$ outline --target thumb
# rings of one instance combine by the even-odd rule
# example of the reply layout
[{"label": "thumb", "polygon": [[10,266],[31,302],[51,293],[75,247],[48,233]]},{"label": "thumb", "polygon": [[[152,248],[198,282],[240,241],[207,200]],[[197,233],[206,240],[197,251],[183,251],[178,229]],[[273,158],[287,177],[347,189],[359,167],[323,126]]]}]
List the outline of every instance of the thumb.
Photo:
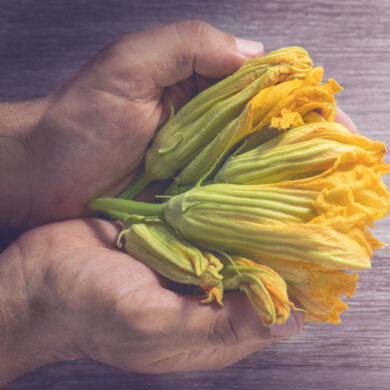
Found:
[{"label": "thumb", "polygon": [[175,329],[175,341],[180,348],[178,353],[155,364],[150,372],[157,372],[191,370],[210,370],[222,368],[230,365],[267,346],[284,338],[290,337],[300,332],[303,326],[303,317],[301,312],[293,312],[288,320],[282,325],[266,327],[244,293],[237,292],[224,295],[224,307],[213,305],[200,305],[197,297],[189,296],[177,296],[175,300],[178,305],[171,318],[169,329]]},{"label": "thumb", "polygon": [[335,122],[337,122],[345,126],[346,127],[353,133],[359,134],[359,132],[356,126],[352,120],[340,107],[336,106],[336,115]]},{"label": "thumb", "polygon": [[132,80],[139,79],[145,87],[145,80],[149,79],[153,86],[161,88],[173,85],[189,77],[194,73],[204,76],[213,78],[225,76],[232,73],[242,65],[246,60],[263,55],[264,50],[262,43],[240,39],[221,31],[202,21],[194,21],[186,21],[154,29],[139,32],[121,37],[110,45],[109,56],[110,60],[118,66],[123,66],[123,74],[127,73]]},{"label": "thumb", "polygon": [[202,21],[186,21],[156,29],[140,32],[131,36],[131,47],[142,55],[144,64],[149,69],[149,77],[155,82],[156,86],[165,87],[172,85],[189,77],[194,73],[208,77],[222,77],[235,71],[248,59],[262,55],[264,50],[262,44],[258,42],[239,39],[223,32]]},{"label": "thumb", "polygon": [[231,73],[237,69],[247,60],[254,57],[262,55],[264,50],[262,44],[258,42],[239,39],[231,35],[220,31],[205,22],[199,21],[187,21],[169,26],[162,32],[161,39],[162,41],[166,35],[167,46],[161,48],[161,60],[165,62],[169,71],[164,74],[157,72],[151,75],[159,86],[169,86],[190,76],[194,73],[208,77],[221,77]]},{"label": "thumb", "polygon": [[288,319],[284,324],[271,326],[266,326],[246,295],[241,292],[226,293],[223,300],[224,307],[217,307],[214,305],[199,305],[191,308],[191,313],[187,312],[187,319],[190,315],[193,319],[193,323],[188,325],[187,331],[191,332],[193,325],[197,326],[199,338],[198,342],[206,347],[209,346],[230,345],[261,342],[268,344],[276,341],[282,338],[290,337],[300,332],[303,326],[303,318],[302,313],[293,311]]}]

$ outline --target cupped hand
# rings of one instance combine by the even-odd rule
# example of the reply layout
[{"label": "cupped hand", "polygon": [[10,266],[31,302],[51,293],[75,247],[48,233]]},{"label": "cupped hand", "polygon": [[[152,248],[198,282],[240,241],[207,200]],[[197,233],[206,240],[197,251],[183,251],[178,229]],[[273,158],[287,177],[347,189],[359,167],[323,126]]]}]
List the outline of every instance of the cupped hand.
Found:
[{"label": "cupped hand", "polygon": [[[119,229],[115,224],[97,219],[83,219],[63,222],[36,228],[23,235],[7,249],[1,263],[0,275],[7,275],[7,279],[1,281],[0,307],[3,313],[7,313],[7,303],[12,309],[12,315],[6,322],[11,325],[15,323],[1,348],[9,348],[0,355],[9,357],[14,365],[5,373],[0,370],[0,383],[40,366],[56,361],[89,358],[125,369],[151,373],[186,370],[202,370],[215,369],[229,365],[278,340],[298,333],[303,325],[302,313],[294,312],[285,324],[266,328],[244,294],[238,293],[225,294],[223,307],[214,304],[201,304],[198,296],[181,295],[167,288],[167,281],[150,269],[126,254],[115,249],[115,242]],[[17,305],[12,299],[15,295],[16,285],[19,299]]]},{"label": "cupped hand", "polygon": [[[157,129],[169,116],[169,100],[177,110],[195,94],[217,79],[232,73],[249,59],[263,54],[263,46],[257,42],[241,40],[222,32],[203,22],[197,21],[186,21],[180,23],[121,37],[107,46],[53,94],[39,101],[23,104],[17,122],[24,130],[15,132],[10,126],[8,144],[0,145],[7,169],[0,182],[0,228],[26,229],[44,223],[83,216],[88,213],[86,206],[91,199],[102,196],[114,196],[123,190],[136,174],[147,147]],[[349,127],[356,129],[348,117],[339,110],[338,120]],[[8,109],[17,112],[17,105]]]},{"label": "cupped hand", "polygon": [[[18,212],[22,217],[17,221],[13,216],[13,227],[23,227],[85,215],[87,202],[98,196],[118,194],[133,178],[156,129],[166,120],[169,113],[169,99],[177,109],[186,102],[199,90],[208,85],[210,78],[218,78],[232,73],[250,58],[263,54],[263,46],[259,43],[237,39],[233,36],[222,32],[203,22],[197,21],[186,21],[177,24],[124,36],[111,43],[62,86],[56,93],[41,101],[42,114],[38,123],[29,134],[25,135],[26,152],[30,156],[22,173],[27,188],[17,194]],[[24,200],[22,192],[29,196]]]}]

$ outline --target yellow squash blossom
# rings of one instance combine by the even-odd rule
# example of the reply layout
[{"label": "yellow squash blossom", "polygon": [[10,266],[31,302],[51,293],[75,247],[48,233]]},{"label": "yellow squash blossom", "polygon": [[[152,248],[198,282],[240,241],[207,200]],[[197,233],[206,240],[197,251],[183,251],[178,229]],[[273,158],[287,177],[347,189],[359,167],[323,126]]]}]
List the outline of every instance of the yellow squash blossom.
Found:
[{"label": "yellow squash blossom", "polygon": [[[381,172],[376,172],[369,167],[357,165],[348,171],[343,172],[339,181],[339,170],[327,176],[265,185],[253,185],[213,184],[202,187],[196,187],[184,193],[173,197],[163,204],[144,205],[179,232],[188,240],[209,250],[218,250],[249,257],[272,258],[311,263],[331,269],[352,269],[369,268],[373,250],[377,249],[383,245],[373,237],[367,226],[372,225],[372,221],[382,217],[390,208],[389,194],[381,182]],[[92,201],[92,207],[101,210],[109,209],[137,214],[144,203],[105,198]],[[376,204],[370,200],[381,198]]]},{"label": "yellow squash blossom", "polygon": [[272,184],[273,187],[293,190],[312,191],[316,191],[318,194],[313,202],[313,206],[316,210],[318,216],[310,222],[319,224],[334,217],[347,218],[354,216],[358,216],[361,221],[369,226],[373,227],[373,222],[382,218],[390,211],[390,194],[382,180],[382,176],[390,171],[390,165],[381,161],[373,164],[349,163],[342,163],[342,160],[328,170],[316,176],[299,180],[295,180]]},{"label": "yellow squash blossom", "polygon": [[[340,298],[344,295],[349,300],[356,291],[358,275],[355,273],[351,275],[337,270],[330,270],[326,268],[303,262],[294,262],[272,258],[266,260],[263,258],[251,258],[255,262],[271,268],[279,274],[287,284],[288,296],[296,301],[304,311],[305,320],[310,321],[319,322],[340,323],[339,315],[348,307]],[[233,257],[234,261],[240,257]]]},{"label": "yellow squash blossom", "polygon": [[320,122],[309,125],[298,127],[280,135],[265,143],[247,152],[230,157],[215,176],[214,181],[219,183],[250,184],[265,184],[297,179],[314,176],[342,163],[350,163],[355,162],[373,164],[382,161],[386,151],[384,143],[372,141],[360,135],[350,133],[347,128],[339,124],[331,122]]},{"label": "yellow squash blossom", "polygon": [[[195,184],[203,176],[209,174],[218,161],[222,160],[232,149],[239,142],[245,137],[253,133],[248,139],[246,149],[250,146],[257,146],[263,139],[263,132],[267,131],[270,125],[285,130],[305,123],[304,119],[311,113],[317,111],[315,115],[320,115],[324,120],[333,121],[335,117],[335,101],[334,94],[340,91],[340,87],[334,80],[330,80],[325,84],[320,85],[323,69],[319,67],[309,71],[305,78],[287,81],[262,89],[257,95],[253,97],[239,116],[218,133],[212,141],[208,143],[190,163],[175,177],[175,184],[186,186]],[[287,110],[293,112],[288,121],[284,120],[287,114]],[[281,116],[279,121],[276,119]]]},{"label": "yellow squash blossom", "polygon": [[239,116],[249,100],[261,90],[294,77],[304,77],[310,69],[312,62],[306,51],[298,48],[287,48],[257,59],[228,77],[197,95],[174,115],[172,115],[157,133],[152,145],[146,154],[144,172],[121,194],[121,198],[131,198],[143,188],[149,181],[169,178],[188,163],[221,131]]},{"label": "yellow squash blossom", "polygon": [[290,317],[290,310],[294,305],[288,298],[286,282],[274,270],[266,266],[258,264],[245,258],[236,258],[233,265],[225,265],[222,271],[223,278],[223,282],[225,290],[234,290],[238,289],[245,292],[248,296],[252,304],[260,315],[266,325],[282,324]]},{"label": "yellow squash blossom", "polygon": [[119,245],[121,239],[125,238],[125,247],[126,251],[140,261],[167,278],[179,283],[198,285],[206,292],[207,296],[202,302],[210,302],[215,298],[218,303],[222,305],[223,290],[222,277],[219,272],[222,268],[222,264],[215,256],[210,253],[200,250],[186,241],[162,221],[156,220],[145,222],[127,223],[131,226],[125,228],[119,236]]},{"label": "yellow squash blossom", "polygon": [[245,150],[249,150],[261,144],[271,130],[272,135],[272,129],[278,130],[276,134],[292,128],[315,122],[334,121],[336,114],[336,102],[334,95],[342,90],[335,80],[330,79],[324,84],[320,84],[323,76],[323,67],[316,67],[309,72],[305,79],[287,83],[280,84],[274,88],[269,88],[262,91],[252,99],[253,125],[252,133],[248,138],[246,143]]},{"label": "yellow squash blossom", "polygon": [[254,66],[263,65],[291,64],[300,66],[305,65],[309,67],[313,66],[312,65],[312,61],[307,51],[300,47],[286,47],[271,52],[267,55],[262,57],[258,57],[247,61],[239,70],[246,70],[246,69]]},{"label": "yellow squash blossom", "polygon": [[[313,195],[310,191],[293,194],[287,190],[275,191],[257,191],[237,190],[229,185],[222,185],[218,188],[211,185],[203,188],[204,193],[200,193],[196,190],[187,191],[186,196],[177,196],[166,203],[163,212],[164,219],[190,241],[210,250],[221,250],[249,257],[257,256],[308,262],[332,269],[354,269],[369,268],[373,250],[382,246],[366,228],[370,220],[361,214],[346,218],[339,216],[328,219],[324,218],[320,223],[309,223],[315,220],[312,209]],[[219,192],[222,196],[218,199],[215,192]]]},{"label": "yellow squash blossom", "polygon": [[[383,217],[390,210],[390,197],[380,177],[390,169],[386,163],[352,163],[338,164],[319,175],[309,178],[265,185],[214,184],[196,188],[174,197],[164,204],[148,204],[120,199],[101,198],[91,202],[92,208],[99,210],[110,210],[163,218],[190,242],[210,251],[225,251],[233,256],[244,256],[273,269],[286,281],[289,295],[295,299],[305,311],[305,319],[312,321],[338,323],[340,313],[348,307],[339,298],[343,293],[349,298],[356,289],[356,275],[349,275],[338,271],[369,268],[373,250],[377,249],[383,245],[374,238],[367,228],[375,220]],[[218,287],[209,283],[209,296],[218,294]],[[157,245],[156,252],[161,251]]]},{"label": "yellow squash blossom", "polygon": [[103,198],[93,200],[89,205],[90,209],[100,210],[126,222],[120,238],[124,237],[126,251],[172,281],[200,286],[207,295],[203,302],[215,300],[221,304],[224,290],[240,290],[245,292],[267,326],[286,322],[295,303],[304,312],[306,321],[340,323],[340,315],[348,306],[342,300],[344,295],[348,300],[356,291],[358,274],[348,272],[371,267],[372,252],[384,245],[373,236],[369,228],[390,211],[390,195],[381,177],[390,171],[390,166],[384,162],[385,145],[351,133],[342,125],[334,123],[336,112],[335,94],[342,89],[332,78],[322,84],[323,71],[322,67],[313,68],[308,52],[296,46],[275,51],[267,56],[250,60],[234,74],[201,93],[171,116],[158,132],[146,156],[143,173],[122,193],[122,198],[131,198],[149,182],[156,179],[174,179],[169,190],[165,203],[143,203],[125,199]]},{"label": "yellow squash blossom", "polygon": [[312,273],[310,283],[306,285],[289,284],[288,289],[289,295],[294,298],[305,311],[305,321],[326,322],[336,324],[340,323],[340,319],[339,315],[349,307],[339,298],[343,293],[349,300],[356,290],[356,286],[358,277],[356,273],[352,275],[340,272],[323,270]]}]

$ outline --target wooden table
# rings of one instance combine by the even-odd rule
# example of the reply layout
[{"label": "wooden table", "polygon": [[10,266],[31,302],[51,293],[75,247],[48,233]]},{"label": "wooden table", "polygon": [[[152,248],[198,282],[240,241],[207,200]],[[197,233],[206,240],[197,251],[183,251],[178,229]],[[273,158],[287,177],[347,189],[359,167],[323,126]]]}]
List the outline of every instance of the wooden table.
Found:
[{"label": "wooden table", "polygon": [[[243,1],[115,0],[0,0],[0,100],[15,101],[37,98],[50,92],[110,40],[123,34],[188,19],[203,19],[221,29],[242,37],[262,40],[267,51],[288,45],[300,45],[308,49],[316,63],[325,67],[327,77],[335,77],[345,88],[338,98],[341,107],[351,116],[363,134],[382,141],[390,140],[390,0],[333,0],[313,1],[307,0]],[[339,326],[308,324],[300,335],[267,348],[228,368],[212,372],[193,372],[157,375],[146,375],[127,372],[90,361],[57,364],[42,368],[7,385],[3,389],[105,389],[233,389],[292,390],[301,389],[320,390],[380,390],[390,389],[390,250],[385,248],[376,253],[373,260],[373,269],[361,273],[358,290],[351,303],[351,308],[342,316],[343,324]],[[390,244],[390,219],[378,223],[376,237]]]}]

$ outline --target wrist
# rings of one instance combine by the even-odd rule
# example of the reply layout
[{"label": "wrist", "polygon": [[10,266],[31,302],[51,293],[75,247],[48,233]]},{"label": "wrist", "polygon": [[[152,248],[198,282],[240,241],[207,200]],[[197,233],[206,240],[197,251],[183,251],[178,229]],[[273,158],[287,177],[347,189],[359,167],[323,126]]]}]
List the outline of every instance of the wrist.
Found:
[{"label": "wrist", "polygon": [[[59,361],[77,359],[66,349],[67,343],[66,332],[61,328],[65,325],[57,322],[56,313],[53,307],[53,295],[47,289],[47,284],[45,280],[46,272],[39,263],[38,253],[41,257],[42,248],[30,248],[19,241],[24,240],[24,235],[8,248],[0,256],[0,387],[13,379],[34,370],[39,367]],[[29,252],[28,259],[24,255]]]},{"label": "wrist", "polygon": [[42,98],[33,101],[9,103],[0,103],[0,135],[3,136],[26,136],[39,122],[49,102],[50,96]]},{"label": "wrist", "polygon": [[31,193],[32,168],[34,162],[34,158],[31,146],[33,137],[34,131],[42,116],[46,110],[50,97],[35,100],[35,101],[19,103],[0,103],[0,168],[2,172],[0,179],[0,228],[20,228],[25,226],[29,218],[28,214],[32,206],[30,197]]}]

